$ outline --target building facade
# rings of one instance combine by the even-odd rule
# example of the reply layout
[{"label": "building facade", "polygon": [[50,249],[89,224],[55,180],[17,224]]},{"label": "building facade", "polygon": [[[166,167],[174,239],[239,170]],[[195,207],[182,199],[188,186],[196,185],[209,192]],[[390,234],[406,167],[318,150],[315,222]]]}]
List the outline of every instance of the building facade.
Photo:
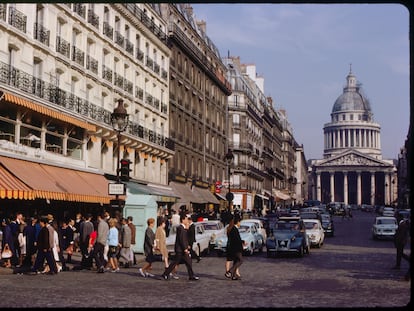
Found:
[{"label": "building facade", "polygon": [[[99,209],[107,207],[112,197],[108,195],[108,180],[115,179],[120,157],[131,160],[131,179],[149,186],[165,187],[168,183],[168,162],[174,154],[174,144],[169,138],[169,68],[170,50],[167,44],[166,24],[160,15],[159,6],[150,4],[20,3],[2,3],[0,7],[0,162],[4,174],[9,172],[16,183],[22,182],[28,185],[28,190],[21,185],[14,190],[13,184],[1,184],[2,204],[21,207],[25,204],[54,208],[58,205],[68,207],[54,212],[88,207]],[[121,99],[129,115],[129,123],[119,141],[111,123],[111,115]],[[163,199],[159,195],[160,205],[174,200],[166,189]],[[80,183],[77,187],[69,185],[69,170],[83,176],[71,180],[72,184]],[[28,178],[23,168],[29,170],[38,169],[38,178]],[[30,203],[26,198],[32,198],[34,202]]]},{"label": "building facade", "polygon": [[175,153],[169,164],[169,184],[176,192],[180,194],[180,198],[174,207],[196,212],[209,212],[220,207],[220,200],[213,194],[216,182],[223,180],[226,173],[224,158],[226,151],[227,130],[226,115],[227,96],[231,93],[231,88],[226,78],[226,69],[221,60],[218,50],[206,34],[206,22],[196,20],[191,5],[187,4],[161,4],[162,15],[168,24],[168,32],[169,46],[171,50],[169,94],[170,104],[169,120],[170,136],[175,146]]},{"label": "building facade", "polygon": [[380,125],[374,121],[371,106],[354,74],[350,71],[346,78],[346,84],[341,95],[335,101],[331,114],[331,122],[324,125],[324,158],[320,160],[312,160],[310,167],[309,185],[313,198],[326,203],[337,201],[347,204],[391,205],[397,201],[397,190],[398,184],[397,171],[394,160],[382,159],[380,137]]}]

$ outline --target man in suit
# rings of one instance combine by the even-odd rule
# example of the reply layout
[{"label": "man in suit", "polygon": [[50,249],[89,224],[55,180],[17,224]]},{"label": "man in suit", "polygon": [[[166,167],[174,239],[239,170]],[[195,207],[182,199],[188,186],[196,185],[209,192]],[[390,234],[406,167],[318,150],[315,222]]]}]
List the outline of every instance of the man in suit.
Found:
[{"label": "man in suit", "polygon": [[191,256],[191,258],[196,259],[198,264],[199,261],[200,263],[201,257],[197,255],[193,248],[193,245],[195,241],[196,243],[196,238],[195,225],[193,221],[192,222],[192,217],[191,214],[188,218],[189,225],[188,232],[189,248]]},{"label": "man in suit", "polygon": [[177,227],[175,244],[174,248],[175,254],[175,258],[161,276],[166,280],[168,280],[170,274],[179,263],[183,262],[186,266],[189,278],[189,280],[199,280],[199,277],[194,275],[192,267],[192,263],[190,254],[188,236],[188,216],[184,213],[180,213],[180,225]]}]

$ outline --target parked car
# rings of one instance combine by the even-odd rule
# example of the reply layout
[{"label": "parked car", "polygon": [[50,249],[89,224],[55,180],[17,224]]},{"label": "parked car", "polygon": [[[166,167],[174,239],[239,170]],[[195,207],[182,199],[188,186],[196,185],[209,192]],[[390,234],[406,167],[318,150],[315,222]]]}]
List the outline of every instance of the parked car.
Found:
[{"label": "parked car", "polygon": [[321,215],[320,213],[322,226],[323,227],[325,234],[325,236],[334,236],[334,224],[333,219],[331,215],[327,213],[322,213]]},{"label": "parked car", "polygon": [[205,232],[210,235],[209,248],[211,250],[215,248],[215,245],[217,238],[227,235],[223,224],[220,220],[206,220],[201,222],[200,222],[204,227]]},{"label": "parked car", "polygon": [[[257,225],[252,222],[246,222],[242,224],[241,223],[238,229],[240,234],[241,239],[245,242],[243,248],[244,254],[249,255],[253,255],[255,251],[262,252],[264,247],[265,241],[262,235],[258,232]],[[226,252],[227,242],[227,235],[217,239],[215,247],[218,256],[222,256]],[[226,231],[228,224],[225,228]]]},{"label": "parked car", "polygon": [[398,226],[397,221],[395,217],[385,216],[376,216],[374,222],[372,226],[372,238],[374,239],[389,238],[393,238],[397,229]]},{"label": "parked car", "polygon": [[250,219],[245,219],[241,220],[241,224],[248,223],[255,223],[258,231],[262,236],[264,241],[266,240],[267,236],[266,230],[264,226],[263,220],[262,220],[258,218],[248,218]]},{"label": "parked car", "polygon": [[[195,225],[196,241],[193,245],[194,250],[198,256],[201,256],[202,254],[209,253],[210,235],[204,228],[204,225],[200,222],[195,222],[194,225]],[[169,236],[166,239],[166,243],[167,249],[170,255],[172,255],[175,253],[174,248],[176,237],[176,232],[177,226],[175,225],[170,228]]]},{"label": "parked car", "polygon": [[324,240],[325,236],[323,227],[322,226],[321,221],[318,219],[304,219],[303,221],[305,225],[306,230],[306,234],[307,234],[311,244],[311,246],[315,246],[319,248],[324,244]]},{"label": "parked car", "polygon": [[382,216],[386,216],[393,217],[395,216],[395,210],[391,207],[384,207],[382,211]]},{"label": "parked car", "polygon": [[305,253],[308,254],[310,253],[310,245],[309,240],[307,236],[305,226],[303,220],[299,217],[280,217],[275,225],[271,231],[271,233],[266,240],[267,257],[275,256],[280,253],[296,253],[299,257],[303,257]]}]

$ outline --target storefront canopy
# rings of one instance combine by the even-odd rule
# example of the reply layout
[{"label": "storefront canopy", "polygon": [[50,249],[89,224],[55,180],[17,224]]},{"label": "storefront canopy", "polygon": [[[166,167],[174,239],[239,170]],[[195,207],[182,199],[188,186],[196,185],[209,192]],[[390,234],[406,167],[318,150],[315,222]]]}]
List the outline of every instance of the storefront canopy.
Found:
[{"label": "storefront canopy", "polygon": [[94,203],[109,204],[111,198],[108,194],[108,182],[103,175],[60,167],[2,156],[0,156],[0,192],[0,197],[27,199],[42,199]]},{"label": "storefront canopy", "polygon": [[284,193],[279,190],[275,189],[273,189],[274,196],[275,196],[277,200],[281,200],[285,201],[290,199],[292,198],[288,195]]}]

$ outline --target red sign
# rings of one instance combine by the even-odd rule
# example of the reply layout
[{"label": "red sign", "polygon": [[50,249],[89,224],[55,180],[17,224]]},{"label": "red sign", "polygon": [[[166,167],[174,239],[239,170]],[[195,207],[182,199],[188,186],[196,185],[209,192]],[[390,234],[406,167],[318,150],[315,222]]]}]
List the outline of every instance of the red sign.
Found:
[{"label": "red sign", "polygon": [[217,181],[215,184],[215,193],[221,193],[221,188],[223,187],[221,181]]}]

